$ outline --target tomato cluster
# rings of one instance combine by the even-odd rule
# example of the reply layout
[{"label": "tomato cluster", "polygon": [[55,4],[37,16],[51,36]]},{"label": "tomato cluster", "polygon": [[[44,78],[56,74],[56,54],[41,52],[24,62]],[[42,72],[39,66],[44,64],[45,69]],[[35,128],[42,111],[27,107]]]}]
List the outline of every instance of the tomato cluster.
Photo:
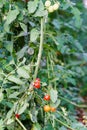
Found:
[{"label": "tomato cluster", "polygon": [[[49,111],[54,112],[56,111],[56,108],[52,107],[48,106],[50,105],[45,105],[44,108],[43,108],[45,112],[51,112]],[[36,78],[36,79],[33,84],[34,88],[39,89],[41,86],[40,82],[41,84],[41,82],[39,78]],[[48,94],[46,94],[43,99],[46,101],[50,101],[50,95]]]},{"label": "tomato cluster", "polygon": [[50,0],[46,0],[45,5],[46,9],[47,7],[48,12],[51,12],[49,13],[53,12],[59,8],[60,3],[58,2],[57,2],[52,5],[51,6],[51,1]]},{"label": "tomato cluster", "polygon": [[46,112],[51,112],[49,111],[53,112],[56,112],[56,108],[54,107],[50,107],[49,105],[45,105],[44,108],[45,113]]}]

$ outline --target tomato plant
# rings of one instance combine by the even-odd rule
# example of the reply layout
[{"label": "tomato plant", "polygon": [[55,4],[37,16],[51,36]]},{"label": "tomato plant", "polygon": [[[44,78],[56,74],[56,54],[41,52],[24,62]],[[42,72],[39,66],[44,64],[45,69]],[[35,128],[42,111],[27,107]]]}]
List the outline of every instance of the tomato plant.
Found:
[{"label": "tomato plant", "polygon": [[[49,130],[86,130],[87,128],[86,117],[83,121],[83,117],[78,114],[81,108],[87,108],[86,101],[86,95],[87,89],[86,85],[87,77],[87,56],[86,51],[87,31],[87,20],[86,18],[87,14],[87,10],[83,6],[82,1],[78,1],[74,0],[71,1],[67,0],[27,0],[0,0],[0,107],[0,130]],[[81,94],[84,95],[84,102],[82,102]]]}]

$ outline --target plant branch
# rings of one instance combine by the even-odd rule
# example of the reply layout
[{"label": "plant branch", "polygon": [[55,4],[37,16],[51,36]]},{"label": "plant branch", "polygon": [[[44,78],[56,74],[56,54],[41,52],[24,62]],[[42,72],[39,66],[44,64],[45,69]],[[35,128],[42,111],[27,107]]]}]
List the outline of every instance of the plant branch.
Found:
[{"label": "plant branch", "polygon": [[16,120],[20,125],[23,129],[23,130],[27,130],[25,127],[17,117]]},{"label": "plant branch", "polygon": [[76,103],[69,100],[60,96],[59,95],[60,98],[69,103],[77,107],[82,108],[87,108],[87,105],[83,105],[77,104]]},{"label": "plant branch", "polygon": [[76,130],[72,128],[63,122],[58,119],[55,118],[56,122],[57,120],[58,122],[71,130]]},{"label": "plant branch", "polygon": [[38,57],[37,61],[34,75],[34,79],[36,79],[38,72],[39,67],[41,59],[43,47],[43,41],[44,29],[44,18],[41,18],[41,32],[40,41],[40,45],[39,50]]}]

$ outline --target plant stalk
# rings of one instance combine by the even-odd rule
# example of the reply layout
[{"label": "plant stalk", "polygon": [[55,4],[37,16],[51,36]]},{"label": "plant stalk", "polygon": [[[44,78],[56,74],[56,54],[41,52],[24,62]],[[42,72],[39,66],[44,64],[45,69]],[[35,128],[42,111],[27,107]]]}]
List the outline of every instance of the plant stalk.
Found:
[{"label": "plant stalk", "polygon": [[34,81],[36,79],[38,72],[38,71],[40,64],[42,53],[43,48],[43,44],[44,30],[44,18],[41,18],[41,31],[40,35],[41,33],[40,40],[40,44],[38,56],[35,70],[34,77]]},{"label": "plant stalk", "polygon": [[17,117],[16,120],[20,125],[23,129],[23,130],[27,130],[25,127]]},{"label": "plant stalk", "polygon": [[71,130],[76,130],[72,128],[63,122],[58,119],[54,119],[64,126],[70,129]]},{"label": "plant stalk", "polygon": [[76,103],[69,100],[60,96],[58,97],[65,101],[77,107],[82,108],[87,108],[87,105],[76,104]]}]

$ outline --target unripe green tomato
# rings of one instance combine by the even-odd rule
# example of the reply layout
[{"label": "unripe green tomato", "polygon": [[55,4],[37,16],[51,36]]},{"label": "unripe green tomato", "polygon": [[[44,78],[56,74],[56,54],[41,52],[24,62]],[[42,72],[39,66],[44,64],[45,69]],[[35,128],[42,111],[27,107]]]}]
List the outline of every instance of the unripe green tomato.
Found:
[{"label": "unripe green tomato", "polygon": [[58,3],[60,2],[56,3],[53,5],[53,9],[56,10],[59,8],[60,3]]},{"label": "unripe green tomato", "polygon": [[51,13],[54,11],[53,6],[51,6],[48,8],[48,12]]},{"label": "unripe green tomato", "polygon": [[50,0],[48,0],[45,2],[45,6],[48,8],[51,4]]}]

